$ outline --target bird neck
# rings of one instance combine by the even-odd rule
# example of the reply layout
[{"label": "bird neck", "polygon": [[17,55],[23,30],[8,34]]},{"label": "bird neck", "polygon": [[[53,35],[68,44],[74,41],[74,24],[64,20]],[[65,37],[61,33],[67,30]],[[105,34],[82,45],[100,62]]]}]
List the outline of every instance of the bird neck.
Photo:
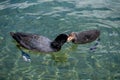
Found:
[{"label": "bird neck", "polygon": [[55,41],[53,41],[52,43],[51,41],[51,46],[55,51],[59,51],[61,48],[61,43],[59,43]]}]

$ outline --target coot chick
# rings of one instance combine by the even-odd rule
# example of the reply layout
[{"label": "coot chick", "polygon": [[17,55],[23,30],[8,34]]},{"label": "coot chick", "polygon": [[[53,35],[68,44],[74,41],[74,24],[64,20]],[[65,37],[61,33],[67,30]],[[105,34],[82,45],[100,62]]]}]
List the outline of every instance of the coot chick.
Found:
[{"label": "coot chick", "polygon": [[96,40],[99,36],[100,35],[100,31],[98,30],[87,30],[89,31],[76,32],[74,32],[70,33],[67,40],[68,42],[71,41],[76,44],[84,44],[89,43]]}]

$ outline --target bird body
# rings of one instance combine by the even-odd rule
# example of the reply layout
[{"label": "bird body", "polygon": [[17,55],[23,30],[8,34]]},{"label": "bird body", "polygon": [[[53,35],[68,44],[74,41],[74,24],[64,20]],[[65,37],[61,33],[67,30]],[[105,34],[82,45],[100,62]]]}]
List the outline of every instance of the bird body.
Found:
[{"label": "bird body", "polygon": [[69,41],[71,41],[76,44],[84,44],[89,43],[96,40],[99,36],[100,35],[100,31],[98,30],[89,30],[87,31],[77,32],[73,32],[69,35],[68,40]]},{"label": "bird body", "polygon": [[54,41],[51,40],[46,37],[37,35],[36,34],[24,33],[19,32],[13,33],[15,32],[10,32],[11,36],[17,41],[19,45],[29,50],[33,50],[41,52],[55,52],[60,50],[62,46],[67,40],[68,36],[65,34],[60,34],[59,37],[58,35]]}]

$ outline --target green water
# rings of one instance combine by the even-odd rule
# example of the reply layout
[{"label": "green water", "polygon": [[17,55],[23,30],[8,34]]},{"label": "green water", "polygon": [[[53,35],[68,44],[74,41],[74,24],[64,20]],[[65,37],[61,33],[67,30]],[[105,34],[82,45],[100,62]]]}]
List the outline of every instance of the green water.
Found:
[{"label": "green water", "polygon": [[[120,0],[0,0],[0,80],[120,80]],[[95,43],[93,42],[88,44],[82,45],[75,45],[71,43],[66,43],[62,48],[60,52],[49,54],[39,53],[33,52],[29,52],[31,57],[32,61],[31,63],[23,61],[22,56],[21,58],[21,53],[17,47],[16,47],[14,42],[10,35],[9,36],[9,32],[13,31],[14,32],[27,32],[39,34],[47,37],[53,40],[58,34],[63,33],[69,33],[73,31],[80,31],[89,30],[92,29],[98,29],[102,32],[100,36],[101,40],[99,45],[95,52],[91,52],[89,51],[89,47]]]}]

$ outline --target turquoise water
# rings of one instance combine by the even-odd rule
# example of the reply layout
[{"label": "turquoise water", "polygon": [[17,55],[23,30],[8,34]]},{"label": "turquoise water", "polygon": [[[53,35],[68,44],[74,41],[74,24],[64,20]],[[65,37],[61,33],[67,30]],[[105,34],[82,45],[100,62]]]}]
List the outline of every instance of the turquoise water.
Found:
[{"label": "turquoise water", "polygon": [[[120,0],[0,0],[0,80],[120,80]],[[29,52],[31,57],[32,61],[31,63],[23,61],[22,56],[21,58],[21,53],[17,47],[16,48],[15,43],[9,34],[11,31],[15,32],[19,31],[20,32],[27,32],[39,34],[47,37],[53,40],[58,34],[63,33],[69,33],[73,31],[79,31],[90,30],[93,29],[97,29],[101,30],[101,34],[100,36],[101,40],[99,45],[95,52],[90,52],[89,49],[92,44],[93,46],[95,42],[83,45],[75,45],[71,43],[66,43],[62,48],[60,52],[58,52],[50,54],[39,53],[33,52]]]}]

